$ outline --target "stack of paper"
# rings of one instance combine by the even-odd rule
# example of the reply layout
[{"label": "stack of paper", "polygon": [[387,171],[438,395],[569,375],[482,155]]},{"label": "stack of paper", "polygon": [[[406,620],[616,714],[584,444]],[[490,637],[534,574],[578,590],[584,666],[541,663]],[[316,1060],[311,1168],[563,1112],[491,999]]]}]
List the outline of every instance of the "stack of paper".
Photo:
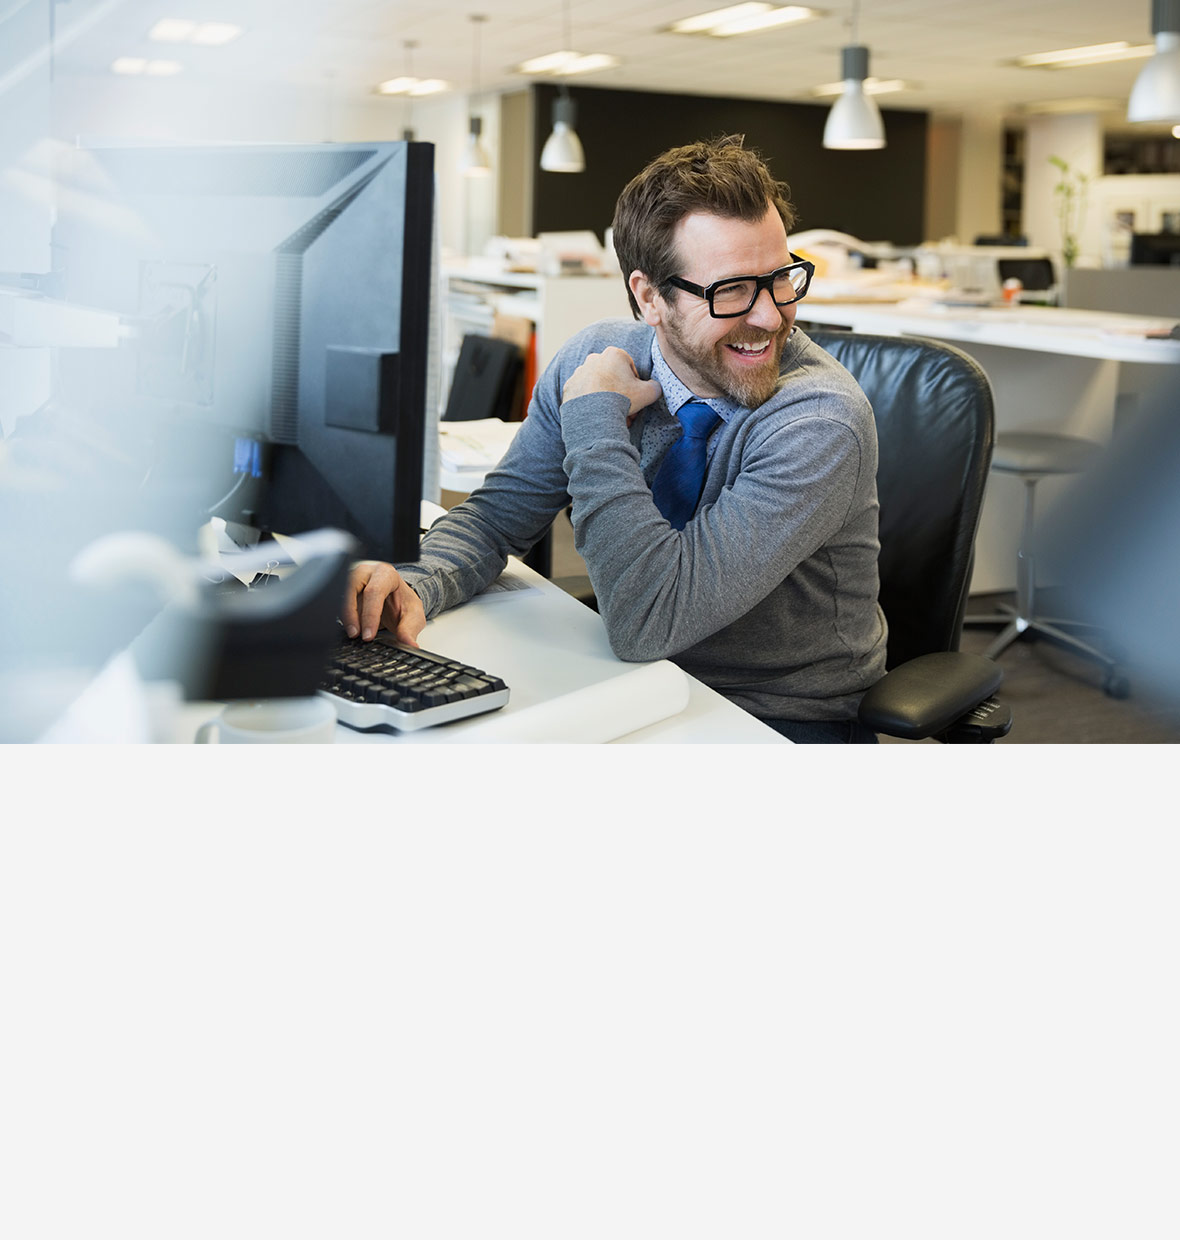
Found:
[{"label": "stack of paper", "polygon": [[504,421],[497,418],[457,421],[443,421],[439,423],[441,464],[445,470],[486,472],[497,464],[511,442],[521,423]]}]

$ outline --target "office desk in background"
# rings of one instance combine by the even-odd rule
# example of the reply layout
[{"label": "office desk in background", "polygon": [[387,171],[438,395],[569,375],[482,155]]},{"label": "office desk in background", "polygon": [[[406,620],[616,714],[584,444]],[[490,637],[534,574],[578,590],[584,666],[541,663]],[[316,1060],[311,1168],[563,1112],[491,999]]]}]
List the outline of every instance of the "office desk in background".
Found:
[{"label": "office desk in background", "polygon": [[[1166,333],[1177,320],[1036,306],[953,306],[926,299],[851,302],[814,300],[809,296],[799,307],[798,320],[805,331],[808,323],[872,334],[922,336],[951,343],[977,360],[989,378],[995,397],[997,430],[1045,431],[1077,435],[1106,443],[1119,423],[1169,400],[1174,406],[1180,387],[1180,340],[1147,337],[1149,329]],[[978,533],[971,589],[974,593],[1014,590],[1024,486],[1016,476],[991,474]],[[1038,506],[1044,512],[1074,481],[1069,478],[1047,478],[1039,485]]]}]

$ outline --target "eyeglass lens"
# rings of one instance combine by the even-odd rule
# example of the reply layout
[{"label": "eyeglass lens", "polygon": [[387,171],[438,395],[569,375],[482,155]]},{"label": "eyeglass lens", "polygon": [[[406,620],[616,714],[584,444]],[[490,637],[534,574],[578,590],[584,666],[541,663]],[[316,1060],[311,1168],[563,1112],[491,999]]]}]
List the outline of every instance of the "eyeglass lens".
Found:
[{"label": "eyeglass lens", "polygon": [[[758,282],[752,278],[719,284],[713,293],[713,309],[719,313],[744,312],[752,306],[758,289]],[[786,270],[777,276],[772,285],[772,296],[776,304],[790,304],[799,298],[806,288],[808,281],[807,268],[799,267]]]}]

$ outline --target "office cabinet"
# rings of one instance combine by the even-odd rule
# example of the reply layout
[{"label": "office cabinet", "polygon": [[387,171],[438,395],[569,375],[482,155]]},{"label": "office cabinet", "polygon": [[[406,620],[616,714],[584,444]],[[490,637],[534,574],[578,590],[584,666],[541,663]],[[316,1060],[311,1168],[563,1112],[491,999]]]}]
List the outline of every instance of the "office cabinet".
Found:
[{"label": "office cabinet", "polygon": [[526,360],[526,372],[539,375],[570,335],[602,319],[616,317],[632,318],[623,279],[619,274],[546,276],[535,273],[506,271],[501,265],[470,260],[445,266],[442,362],[444,404],[464,334],[492,334],[497,316],[528,321],[533,328],[529,346],[533,355]]}]

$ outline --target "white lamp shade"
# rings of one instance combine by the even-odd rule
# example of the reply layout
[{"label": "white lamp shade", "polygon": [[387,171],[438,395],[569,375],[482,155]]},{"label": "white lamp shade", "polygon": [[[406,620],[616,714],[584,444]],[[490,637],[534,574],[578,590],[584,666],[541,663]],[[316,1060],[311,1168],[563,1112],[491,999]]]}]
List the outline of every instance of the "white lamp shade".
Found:
[{"label": "white lamp shade", "polygon": [[582,145],[574,127],[576,119],[576,107],[574,101],[566,92],[554,99],[553,116],[554,127],[542,151],[540,162],[541,169],[552,172],[579,173],[585,170],[585,159]]},{"label": "white lamp shade", "polygon": [[880,111],[874,100],[864,92],[863,81],[846,78],[843,92],[830,111],[825,125],[823,147],[834,149],[878,149],[885,146],[885,131]]},{"label": "white lamp shade", "polygon": [[1180,33],[1162,30],[1156,34],[1156,52],[1142,69],[1132,89],[1128,104],[1127,119],[1131,122],[1180,122]]},{"label": "white lamp shade", "polygon": [[582,172],[585,168],[584,152],[578,134],[564,122],[559,121],[555,125],[553,131],[546,142],[541,155],[540,165],[543,170],[554,172]]},{"label": "white lamp shade", "polygon": [[469,122],[470,127],[461,162],[461,168],[464,175],[473,177],[484,176],[490,173],[491,164],[481,139],[482,122],[481,118],[472,116]]}]

